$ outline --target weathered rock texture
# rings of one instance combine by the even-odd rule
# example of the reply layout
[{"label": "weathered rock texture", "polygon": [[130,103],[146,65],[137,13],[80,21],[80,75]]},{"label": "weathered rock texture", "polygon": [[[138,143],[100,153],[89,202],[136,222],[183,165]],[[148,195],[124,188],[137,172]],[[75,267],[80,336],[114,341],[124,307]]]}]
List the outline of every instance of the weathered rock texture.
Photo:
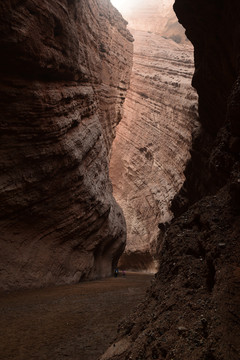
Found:
[{"label": "weathered rock texture", "polygon": [[119,328],[119,336],[111,350],[117,355],[110,359],[135,359],[228,360],[238,360],[240,352],[240,323],[239,319],[240,299],[240,144],[240,83],[239,79],[240,3],[236,1],[228,1],[176,0],[175,9],[180,20],[186,28],[188,36],[194,44],[196,69],[193,82],[199,94],[199,110],[202,129],[194,140],[191,161],[186,170],[187,181],[181,194],[176,198],[173,209],[180,215],[173,220],[165,235],[160,258],[160,268],[144,302],[128,321],[123,322]]},{"label": "weathered rock texture", "polygon": [[125,222],[121,211],[112,196],[112,188],[108,176],[108,155],[115,133],[115,128],[121,117],[122,105],[129,82],[132,58],[132,37],[126,29],[126,22],[107,0],[91,0],[27,1],[2,1],[0,7],[0,41],[2,53],[0,60],[1,77],[0,98],[1,105],[0,184],[0,240],[1,244],[0,261],[0,289],[76,282],[81,279],[109,275],[124,247],[125,241]]},{"label": "weathered rock texture", "polygon": [[134,45],[134,63],[131,78],[131,83],[124,106],[124,116],[117,129],[117,135],[114,142],[110,166],[110,176],[113,183],[114,195],[124,211],[127,224],[127,244],[125,252],[121,259],[120,265],[125,268],[144,269],[155,269],[157,264],[153,260],[157,252],[157,246],[158,224],[168,222],[171,218],[170,205],[173,198],[184,182],[183,172],[188,158],[191,145],[191,134],[195,123],[197,102],[197,94],[191,86],[191,78],[193,74],[193,51],[192,46],[177,44],[170,39],[164,39],[161,35],[142,31],[132,31],[135,40]]},{"label": "weathered rock texture", "polygon": [[[225,1],[221,1],[218,5],[214,3],[208,4],[205,1],[203,6],[198,2],[192,7],[188,1],[183,2],[186,6],[182,6],[181,1],[176,1],[175,8],[182,23],[187,29],[187,35],[194,45],[195,59],[195,73],[193,79],[193,84],[199,95],[199,111],[202,131],[193,143],[192,160],[187,170],[187,180],[173,207],[175,213],[181,212],[204,195],[213,193],[227,181],[235,160],[233,154],[240,152],[237,138],[240,134],[238,112],[238,92],[237,94],[240,49],[237,44],[240,27],[237,23],[239,5],[234,1],[227,6]],[[205,19],[205,13],[209,14]]]}]

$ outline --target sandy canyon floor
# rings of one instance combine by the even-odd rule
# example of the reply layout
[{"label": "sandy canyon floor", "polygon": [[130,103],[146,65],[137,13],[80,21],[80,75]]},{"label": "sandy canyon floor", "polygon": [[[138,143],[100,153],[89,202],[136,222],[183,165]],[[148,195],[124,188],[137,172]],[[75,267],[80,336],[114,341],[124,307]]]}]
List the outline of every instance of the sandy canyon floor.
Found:
[{"label": "sandy canyon floor", "polygon": [[6,360],[14,359],[18,360],[47,359],[95,360],[106,350],[117,334],[118,325],[122,318],[128,315],[143,298],[153,276],[148,274],[140,274],[128,273],[126,277],[110,278],[102,280],[82,283],[75,285],[21,291],[5,294],[0,294],[0,358]]}]

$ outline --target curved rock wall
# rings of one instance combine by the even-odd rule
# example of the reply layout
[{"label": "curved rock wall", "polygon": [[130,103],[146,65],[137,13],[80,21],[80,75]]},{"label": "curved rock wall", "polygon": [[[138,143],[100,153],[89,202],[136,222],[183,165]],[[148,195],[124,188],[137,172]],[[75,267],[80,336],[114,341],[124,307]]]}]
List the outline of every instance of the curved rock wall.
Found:
[{"label": "curved rock wall", "polygon": [[240,295],[240,160],[240,83],[239,78],[240,5],[239,1],[176,0],[175,9],[180,20],[187,29],[187,33],[195,47],[195,68],[194,83],[199,94],[199,109],[202,128],[194,139],[192,153],[192,160],[186,170],[187,181],[183,190],[178,198],[178,211],[184,212],[172,221],[165,235],[162,250],[159,257],[160,267],[143,303],[138,308],[131,317],[120,324],[118,338],[102,359],[106,360],[113,358],[117,360],[132,359],[145,359],[238,360],[240,351],[240,325],[239,321]]},{"label": "curved rock wall", "polygon": [[114,195],[124,211],[127,224],[127,244],[125,253],[121,258],[121,266],[129,268],[155,270],[157,265],[153,261],[157,251],[158,224],[170,221],[172,216],[169,208],[174,195],[178,192],[184,181],[183,173],[188,158],[191,145],[191,135],[195,124],[197,103],[197,94],[191,86],[191,78],[193,74],[193,51],[192,46],[177,44],[170,39],[164,39],[161,35],[142,31],[131,31],[135,39],[134,46],[134,63],[131,78],[131,83],[124,106],[124,116],[117,129],[117,135],[114,142],[110,165],[110,176],[113,183]]},{"label": "curved rock wall", "polygon": [[126,22],[107,0],[90,0],[26,1],[4,1],[0,6],[0,39],[2,54],[0,60],[1,92],[0,153],[0,240],[1,244],[0,261],[0,285],[2,289],[77,282],[85,277],[90,278],[109,275],[125,245],[125,222],[121,211],[112,195],[112,188],[108,176],[108,155],[115,133],[115,128],[121,117],[122,105],[129,83],[132,58],[132,37],[126,29]]}]

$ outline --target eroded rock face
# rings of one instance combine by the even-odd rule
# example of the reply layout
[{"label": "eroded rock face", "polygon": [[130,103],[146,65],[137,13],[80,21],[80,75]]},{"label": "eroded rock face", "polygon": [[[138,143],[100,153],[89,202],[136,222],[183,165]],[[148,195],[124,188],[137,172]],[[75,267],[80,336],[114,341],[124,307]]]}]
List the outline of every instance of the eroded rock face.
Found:
[{"label": "eroded rock face", "polygon": [[193,71],[193,51],[192,46],[177,44],[170,39],[165,39],[160,35],[142,31],[131,31],[135,39],[134,46],[134,63],[131,78],[131,83],[124,106],[124,116],[117,129],[117,135],[114,142],[110,166],[110,176],[113,183],[114,195],[124,211],[127,224],[127,246],[120,265],[125,268],[144,269],[152,270],[156,269],[156,264],[153,260],[156,255],[158,246],[157,239],[159,231],[158,224],[170,221],[171,217],[170,207],[171,201],[184,182],[183,172],[188,158],[191,145],[191,135],[196,119],[197,96],[190,84]]},{"label": "eroded rock face", "polygon": [[[239,240],[240,224],[239,217],[233,218],[228,204],[230,200],[226,190],[224,188],[217,196],[204,198],[176,220],[170,227],[166,236],[160,259],[160,269],[147,293],[145,300],[138,307],[136,311],[119,325],[119,336],[114,342],[114,360],[137,359],[178,359],[187,360],[230,359],[237,360],[239,355],[239,324],[237,318],[240,301],[239,276]],[[112,360],[110,349],[100,360]]]},{"label": "eroded rock face", "polygon": [[36,1],[5,1],[1,5],[0,18],[0,39],[2,54],[0,61],[1,75],[1,124],[0,166],[1,170],[0,207],[1,246],[0,261],[0,287],[4,289],[76,282],[85,277],[90,278],[109,275],[125,245],[125,223],[122,212],[112,196],[112,188],[108,176],[108,155],[115,133],[115,127],[121,118],[122,104],[129,84],[132,56],[132,37],[126,29],[126,22],[107,0],[57,1]]},{"label": "eroded rock face", "polygon": [[119,328],[119,336],[115,343],[116,360],[129,358],[160,359],[207,360],[211,359],[238,360],[240,351],[240,326],[238,318],[240,303],[240,243],[239,239],[240,229],[240,167],[239,130],[240,118],[239,47],[240,35],[239,26],[240,4],[236,1],[200,1],[176,0],[175,8],[180,20],[187,29],[187,33],[195,48],[195,72],[194,83],[199,94],[199,107],[202,129],[194,139],[192,153],[192,160],[186,170],[187,180],[184,187],[175,203],[175,211],[182,214],[173,220],[165,235],[163,246],[159,259],[160,267],[156,279],[149,290],[145,300],[131,318],[121,324]]},{"label": "eroded rock face", "polygon": [[[234,161],[232,153],[239,154],[238,138],[240,134],[239,129],[238,107],[239,99],[237,94],[239,86],[238,82],[239,74],[239,48],[238,44],[239,32],[238,18],[239,14],[239,6],[235,0],[228,5],[226,1],[222,1],[217,4],[197,2],[192,6],[188,0],[183,3],[178,0],[175,4],[175,9],[181,23],[187,28],[186,33],[194,46],[195,58],[195,71],[193,79],[193,84],[199,95],[199,111],[202,128],[201,132],[193,143],[192,160],[186,171],[187,180],[181,192],[174,202],[173,209],[176,214],[185,210],[190,205],[206,194],[213,194],[218,189],[225,184],[229,177]],[[227,108],[229,117],[226,119]],[[232,147],[230,153],[228,147]]]}]

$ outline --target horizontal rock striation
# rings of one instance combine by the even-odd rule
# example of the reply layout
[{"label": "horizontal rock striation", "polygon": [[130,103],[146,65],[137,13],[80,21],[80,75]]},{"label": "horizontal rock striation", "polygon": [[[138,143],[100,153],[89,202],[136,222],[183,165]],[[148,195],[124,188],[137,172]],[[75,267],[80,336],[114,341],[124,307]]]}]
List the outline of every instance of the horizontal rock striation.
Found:
[{"label": "horizontal rock striation", "polygon": [[180,189],[184,181],[183,173],[189,154],[189,149],[191,145],[191,134],[195,125],[197,101],[196,93],[190,84],[193,71],[193,50],[191,46],[178,44],[157,34],[153,34],[143,31],[133,31],[134,41],[134,62],[131,83],[124,106],[124,116],[117,129],[117,135],[114,142],[110,166],[110,176],[113,182],[114,194],[124,212],[127,224],[128,239],[125,253],[121,259],[121,265],[126,268],[145,269],[155,269],[153,259],[156,254],[158,246],[156,240],[159,232],[158,224],[171,220],[170,204],[174,196]]},{"label": "horizontal rock striation", "polygon": [[129,358],[136,359],[147,359],[238,360],[240,351],[240,324],[239,319],[240,297],[240,163],[240,84],[239,79],[240,3],[236,1],[207,1],[175,0],[175,10],[182,24],[186,27],[188,36],[193,43],[195,54],[195,73],[193,82],[199,94],[199,110],[202,127],[193,141],[192,158],[185,172],[187,178],[183,189],[174,204],[175,214],[181,214],[173,220],[165,235],[162,250],[159,258],[160,266],[156,279],[149,290],[145,301],[134,313],[132,317],[120,325],[118,338],[114,345],[117,360]]},{"label": "horizontal rock striation", "polygon": [[107,0],[57,1],[26,1],[4,1],[0,6],[0,39],[2,54],[0,61],[0,94],[1,110],[0,133],[0,225],[1,229],[0,278],[0,289],[8,289],[76,282],[82,279],[109,275],[125,245],[125,223],[122,212],[112,196],[112,187],[108,177],[108,158],[111,145],[115,135],[115,128],[121,117],[122,105],[129,83],[132,58],[132,37],[126,29],[126,22]]}]

